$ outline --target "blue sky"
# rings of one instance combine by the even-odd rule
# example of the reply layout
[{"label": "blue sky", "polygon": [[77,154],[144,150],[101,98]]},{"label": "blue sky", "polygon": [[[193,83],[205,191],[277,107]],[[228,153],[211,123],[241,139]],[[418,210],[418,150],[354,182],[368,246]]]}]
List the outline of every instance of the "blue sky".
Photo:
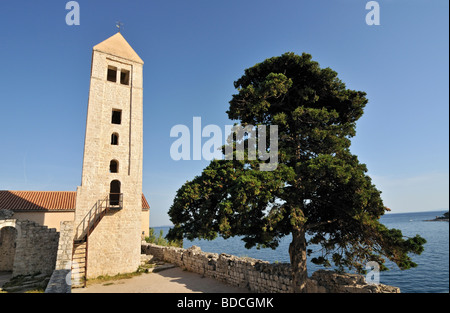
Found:
[{"label": "blue sky", "polygon": [[170,156],[170,147],[176,138],[170,138],[170,130],[174,125],[183,124],[191,128],[194,115],[201,117],[203,126],[215,124],[223,128],[231,122],[225,113],[232,95],[237,92],[232,85],[246,69],[268,58],[290,51],[300,54],[307,51],[323,67],[331,67],[350,88],[367,92],[369,103],[358,125],[351,149],[369,169],[369,174],[383,194],[384,202],[394,213],[446,209],[449,204],[449,2],[445,0],[379,0],[381,26],[368,26],[365,22],[367,0],[267,1],[263,0],[105,1],[80,0],[80,26],[68,26],[65,22],[67,1],[31,1],[18,0],[0,2],[0,55],[1,63],[0,88],[0,130],[3,135],[0,150],[0,190],[74,190],[80,185],[92,47],[115,33],[115,22],[119,20],[125,24],[122,33],[144,61],[144,163],[143,190],[151,205],[150,226],[171,224],[167,214],[177,188],[200,173],[209,161],[173,161]]}]

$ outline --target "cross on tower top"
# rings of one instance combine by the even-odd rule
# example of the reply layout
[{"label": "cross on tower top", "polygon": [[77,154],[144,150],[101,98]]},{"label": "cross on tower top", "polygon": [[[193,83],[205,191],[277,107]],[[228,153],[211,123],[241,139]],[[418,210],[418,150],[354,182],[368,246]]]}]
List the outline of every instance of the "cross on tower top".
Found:
[{"label": "cross on tower top", "polygon": [[124,24],[119,21],[117,23],[116,21],[116,26],[118,29],[119,34],[121,32],[121,28],[122,28]]}]

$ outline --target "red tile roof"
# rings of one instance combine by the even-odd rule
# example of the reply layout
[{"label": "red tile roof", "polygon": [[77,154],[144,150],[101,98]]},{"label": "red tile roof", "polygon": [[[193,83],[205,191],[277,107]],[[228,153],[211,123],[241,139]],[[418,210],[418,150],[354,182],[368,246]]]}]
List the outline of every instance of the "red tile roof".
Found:
[{"label": "red tile roof", "polygon": [[76,197],[76,192],[64,192],[42,191],[0,191],[0,209],[5,209],[13,211],[71,211],[75,209]]},{"label": "red tile roof", "polygon": [[[0,209],[5,209],[13,211],[74,211],[76,206],[76,192],[58,191],[0,191]],[[151,209],[144,195],[142,193],[142,209]]]},{"label": "red tile roof", "polygon": [[143,193],[142,195],[142,209],[148,209],[146,210],[150,209],[150,206],[145,197]]}]

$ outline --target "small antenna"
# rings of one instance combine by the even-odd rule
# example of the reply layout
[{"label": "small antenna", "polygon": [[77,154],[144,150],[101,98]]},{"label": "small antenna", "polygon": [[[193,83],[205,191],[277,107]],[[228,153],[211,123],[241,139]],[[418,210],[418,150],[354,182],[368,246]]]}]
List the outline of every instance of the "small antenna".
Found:
[{"label": "small antenna", "polygon": [[119,21],[116,22],[116,27],[118,28],[118,32],[120,33],[122,28],[124,24]]}]

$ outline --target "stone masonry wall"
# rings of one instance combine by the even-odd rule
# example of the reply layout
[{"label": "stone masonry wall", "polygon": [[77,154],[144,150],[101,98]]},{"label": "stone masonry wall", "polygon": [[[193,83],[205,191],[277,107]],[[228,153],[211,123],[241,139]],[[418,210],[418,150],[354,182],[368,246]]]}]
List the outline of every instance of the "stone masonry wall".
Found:
[{"label": "stone masonry wall", "polygon": [[55,270],[70,270],[71,268],[72,257],[73,245],[73,237],[74,221],[64,221],[60,223],[60,236],[59,240]]},{"label": "stone masonry wall", "polygon": [[248,289],[253,292],[292,292],[291,283],[292,283],[290,265],[288,264],[271,264],[268,262],[250,258],[241,258],[226,254],[206,253],[201,251],[201,249],[195,246],[188,249],[158,246],[153,244],[142,244],[142,254],[151,254],[156,258],[169,262],[189,271],[201,274],[207,277],[216,279],[227,284]]},{"label": "stone masonry wall", "polygon": [[69,278],[71,277],[72,254],[73,248],[73,241],[74,221],[64,221],[60,223],[60,235],[55,268],[45,291],[45,293],[71,293],[71,286]]},{"label": "stone masonry wall", "polygon": [[4,227],[11,227],[16,229],[17,234],[15,240],[15,250],[12,276],[26,275],[30,275],[38,273],[45,274],[51,274],[55,266],[56,257],[59,237],[59,233],[54,229],[50,229],[37,223],[26,220],[4,219],[0,221],[0,230]]},{"label": "stone masonry wall", "polygon": [[[285,263],[274,264],[264,261],[246,257],[242,258],[226,254],[221,254],[202,252],[200,248],[194,246],[188,249],[159,246],[153,244],[143,243],[141,246],[141,253],[152,255],[156,258],[176,265],[182,268],[220,281],[230,285],[239,287],[246,288],[252,292],[263,293],[289,293],[293,291],[292,286],[292,274],[290,265]],[[352,274],[339,274],[331,271],[319,270],[313,274],[307,282],[307,292],[314,293],[396,293],[400,292],[400,288],[383,285],[368,285],[362,275]]]}]

